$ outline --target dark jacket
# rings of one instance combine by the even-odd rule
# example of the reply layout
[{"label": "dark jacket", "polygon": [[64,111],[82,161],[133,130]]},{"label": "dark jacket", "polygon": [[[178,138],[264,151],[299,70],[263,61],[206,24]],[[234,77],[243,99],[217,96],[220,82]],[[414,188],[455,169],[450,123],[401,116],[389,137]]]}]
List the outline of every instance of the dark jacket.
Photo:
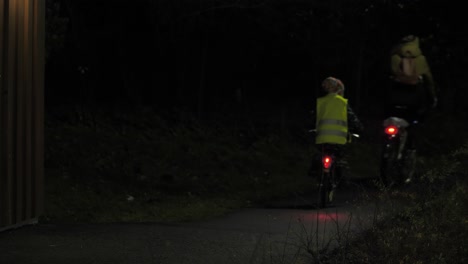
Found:
[{"label": "dark jacket", "polygon": [[364,131],[364,127],[363,125],[357,116],[348,104],[347,111],[348,126],[348,130],[352,133],[361,133]]}]

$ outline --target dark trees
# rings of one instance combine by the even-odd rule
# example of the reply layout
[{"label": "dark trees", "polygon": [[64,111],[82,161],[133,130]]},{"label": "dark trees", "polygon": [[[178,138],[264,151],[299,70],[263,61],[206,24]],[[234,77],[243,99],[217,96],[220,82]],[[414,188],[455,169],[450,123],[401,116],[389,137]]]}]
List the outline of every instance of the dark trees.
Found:
[{"label": "dark trees", "polygon": [[[374,113],[380,104],[381,95],[379,89],[386,77],[387,58],[390,47],[398,38],[410,31],[421,36],[423,49],[433,66],[434,74],[442,90],[448,87],[452,98],[461,93],[443,66],[451,61],[463,66],[463,61],[454,55],[465,51],[466,35],[451,30],[463,30],[452,17],[442,1],[373,1],[369,0],[355,1],[281,1],[227,1],[151,0],[129,1],[84,1],[50,0],[49,3],[60,4],[60,12],[50,12],[48,17],[49,25],[59,17],[67,18],[55,26],[48,26],[49,36],[63,36],[63,45],[59,52],[50,40],[47,79],[50,102],[61,103],[69,95],[83,94],[67,99],[71,101],[79,99],[99,105],[108,103],[116,105],[148,105],[157,109],[178,108],[189,110],[200,114],[218,112],[273,112],[289,111],[304,112],[319,93],[321,79],[331,75],[341,78],[348,89],[347,96],[360,114]],[[80,73],[84,66],[87,70],[86,75]]]}]

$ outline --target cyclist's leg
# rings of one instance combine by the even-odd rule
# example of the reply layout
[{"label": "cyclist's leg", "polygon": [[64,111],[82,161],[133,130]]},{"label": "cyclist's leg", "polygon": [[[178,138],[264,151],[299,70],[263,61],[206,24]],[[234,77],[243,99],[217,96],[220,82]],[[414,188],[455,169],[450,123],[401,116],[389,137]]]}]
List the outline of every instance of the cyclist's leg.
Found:
[{"label": "cyclist's leg", "polygon": [[419,136],[420,138],[420,130],[421,122],[424,118],[425,111],[423,106],[419,104],[408,105],[408,112],[405,117],[411,125],[407,128],[408,134],[407,145],[407,149],[413,149],[411,150],[417,149],[418,141]]},{"label": "cyclist's leg", "polygon": [[345,145],[334,144],[333,147],[333,152],[335,155],[336,162],[334,179],[336,184],[339,185],[340,183],[343,179],[348,166],[347,167],[347,163],[346,150]]},{"label": "cyclist's leg", "polygon": [[311,177],[318,178],[320,173],[322,152],[323,147],[322,144],[316,144],[315,146],[317,151],[314,153],[310,164],[308,172],[308,176]]}]

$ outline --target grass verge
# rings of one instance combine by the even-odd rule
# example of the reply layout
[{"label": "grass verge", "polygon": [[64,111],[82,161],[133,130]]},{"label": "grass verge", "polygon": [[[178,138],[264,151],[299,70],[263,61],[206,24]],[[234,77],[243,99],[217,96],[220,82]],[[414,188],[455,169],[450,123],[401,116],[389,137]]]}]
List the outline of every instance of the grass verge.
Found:
[{"label": "grass verge", "polygon": [[[378,219],[372,228],[348,241],[341,241],[340,245],[347,245],[329,252],[320,259],[320,263],[468,263],[468,250],[465,245],[468,234],[468,165],[466,161],[468,157],[468,144],[467,137],[463,134],[467,125],[461,120],[436,116],[430,121],[437,121],[423,125],[427,132],[421,147],[420,177],[411,185],[404,188],[389,190],[382,189],[378,197],[373,197],[367,202],[374,203],[388,202],[392,204],[392,210],[380,213],[374,218]],[[453,129],[446,129],[443,137],[439,132],[441,127]]]},{"label": "grass verge", "polygon": [[118,113],[71,111],[54,111],[47,116],[46,129],[46,213],[41,221],[91,222],[151,221],[156,222],[190,221],[221,215],[235,208],[246,207],[259,202],[307,190],[312,187],[313,181],[306,174],[312,152],[306,139],[294,137],[289,134],[252,128],[226,123],[202,123],[183,113],[176,112],[162,116],[147,109]]}]

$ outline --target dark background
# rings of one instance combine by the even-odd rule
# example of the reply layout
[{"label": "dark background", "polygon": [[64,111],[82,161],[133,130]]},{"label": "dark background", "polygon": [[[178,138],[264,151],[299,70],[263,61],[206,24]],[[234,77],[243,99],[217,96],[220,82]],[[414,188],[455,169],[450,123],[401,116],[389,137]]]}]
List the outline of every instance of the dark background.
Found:
[{"label": "dark background", "polygon": [[157,112],[171,111],[177,109],[196,114],[200,118],[256,117],[260,119],[270,117],[301,122],[307,115],[320,91],[320,81],[329,76],[335,76],[344,82],[346,89],[345,95],[356,112],[363,117],[374,118],[379,116],[382,110],[383,90],[388,75],[387,71],[390,47],[401,37],[410,33],[418,35],[421,39],[421,47],[431,66],[438,89],[441,102],[438,109],[449,114],[465,116],[468,110],[464,101],[467,94],[464,78],[467,67],[467,49],[468,35],[461,21],[464,17],[463,10],[456,1],[415,0],[399,1],[373,0],[333,1],[327,0],[128,0],[47,0],[46,106],[48,111],[60,106],[81,106],[90,109],[103,108],[117,110],[146,106]]}]

